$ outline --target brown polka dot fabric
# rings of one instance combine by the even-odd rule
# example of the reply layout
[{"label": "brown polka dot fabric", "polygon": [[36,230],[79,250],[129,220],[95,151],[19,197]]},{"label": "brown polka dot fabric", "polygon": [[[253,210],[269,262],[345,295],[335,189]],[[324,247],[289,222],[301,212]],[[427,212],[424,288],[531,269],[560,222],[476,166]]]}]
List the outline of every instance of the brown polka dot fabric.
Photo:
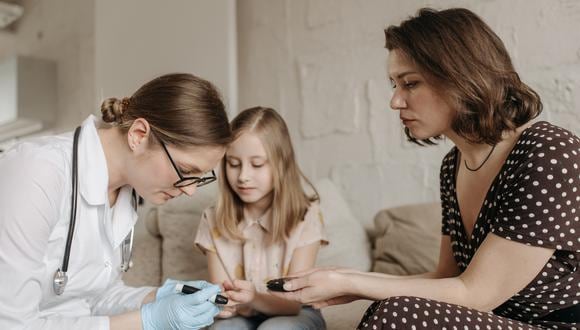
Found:
[{"label": "brown polka dot fabric", "polygon": [[[542,320],[551,312],[577,305],[580,300],[580,273],[579,269],[580,245],[580,139],[569,131],[542,121],[534,124],[523,132],[491,186],[487,194],[470,237],[468,238],[462,222],[456,196],[455,175],[458,162],[458,150],[454,147],[443,160],[440,174],[443,215],[442,234],[450,236],[454,256],[461,271],[466,269],[481,243],[489,233],[527,245],[548,247],[557,250],[533,281],[491,313],[483,313],[463,307],[417,298],[394,297],[371,305],[358,329],[421,329],[438,328],[457,329],[580,329],[580,325]],[[440,315],[436,313],[434,308],[438,308]]]},{"label": "brown polka dot fabric", "polygon": [[498,316],[492,313],[481,312],[461,306],[414,297],[394,297],[381,301],[377,301],[369,307],[357,329],[416,329],[481,330],[501,329],[516,330],[522,330],[541,329],[530,324]]}]

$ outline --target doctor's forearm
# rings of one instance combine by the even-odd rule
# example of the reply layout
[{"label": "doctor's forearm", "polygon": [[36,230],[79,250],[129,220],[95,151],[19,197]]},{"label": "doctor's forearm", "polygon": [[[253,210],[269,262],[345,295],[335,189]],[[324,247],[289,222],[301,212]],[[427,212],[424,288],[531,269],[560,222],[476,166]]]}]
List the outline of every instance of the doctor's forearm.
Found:
[{"label": "doctor's forearm", "polygon": [[113,316],[110,317],[110,330],[121,330],[125,329],[130,330],[142,330],[142,323],[140,310],[127,313]]},{"label": "doctor's forearm", "polygon": [[156,289],[152,291],[146,296],[145,297],[142,302],[142,305],[144,305],[151,302],[155,301],[157,290],[158,289]]}]

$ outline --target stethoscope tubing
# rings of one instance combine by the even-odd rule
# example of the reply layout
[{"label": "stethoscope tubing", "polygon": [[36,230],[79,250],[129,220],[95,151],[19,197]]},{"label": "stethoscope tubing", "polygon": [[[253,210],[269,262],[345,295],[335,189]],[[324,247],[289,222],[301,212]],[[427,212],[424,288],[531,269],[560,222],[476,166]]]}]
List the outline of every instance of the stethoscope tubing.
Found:
[{"label": "stethoscope tubing", "polygon": [[70,253],[71,248],[73,239],[75,226],[76,222],[77,206],[78,178],[78,143],[79,137],[81,130],[80,126],[75,129],[73,141],[72,177],[72,186],[71,207],[70,222],[69,227],[63,260],[61,270],[66,273],[68,269]]}]

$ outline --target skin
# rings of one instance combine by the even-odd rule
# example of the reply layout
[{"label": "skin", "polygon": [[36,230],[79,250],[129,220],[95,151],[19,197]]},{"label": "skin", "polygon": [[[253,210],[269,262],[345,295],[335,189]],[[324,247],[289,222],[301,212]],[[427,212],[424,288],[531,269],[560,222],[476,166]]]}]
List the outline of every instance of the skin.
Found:
[{"label": "skin", "polygon": [[[256,134],[249,132],[244,132],[229,147],[226,154],[226,177],[230,186],[244,203],[244,213],[247,217],[256,218],[260,217],[271,207],[273,191],[273,170],[261,140]],[[208,251],[207,253],[210,281],[214,283],[221,283],[231,303],[219,314],[219,318],[228,318],[236,315],[249,316],[259,312],[269,315],[297,315],[300,310],[300,303],[258,292],[252,282],[238,279],[230,279],[220,260],[215,252]],[[296,250],[290,263],[289,274],[313,268],[320,245],[320,243],[314,243]]]},{"label": "skin", "polygon": [[[169,200],[182,194],[193,195],[197,189],[195,185],[176,189],[173,185],[179,177],[159,143],[151,144],[151,129],[146,119],[138,118],[125,134],[117,128],[98,129],[98,134],[101,141],[107,162],[109,180],[108,187],[109,202],[111,206],[115,204],[120,188],[126,185],[132,186],[140,196],[149,202],[158,205],[163,204]],[[168,151],[183,175],[201,176],[215,168],[225,153],[225,147],[197,147],[177,148],[167,144]],[[141,329],[142,325],[140,310],[110,317],[110,329]],[[142,305],[155,300],[156,289],[144,298]]]},{"label": "skin", "polygon": [[[413,276],[397,276],[379,273],[367,273],[349,269],[319,268],[296,274],[299,278],[286,283],[285,288],[289,293],[271,293],[277,296],[295,300],[319,308],[331,305],[346,303],[358,299],[382,300],[396,296],[415,296],[464,306],[482,311],[489,311],[500,305],[522,289],[537,276],[555,250],[541,247],[535,247],[507,240],[490,233],[485,239],[465,271],[461,274],[453,256],[449,236],[442,236],[438,266],[434,272]],[[402,124],[410,129],[412,135],[419,139],[443,135],[453,141],[461,153],[461,163],[465,160],[472,166],[481,164],[491,149],[489,145],[472,144],[454,132],[451,125],[456,110],[446,102],[444,96],[428,83],[425,75],[416,64],[397,49],[389,53],[388,69],[393,91],[390,105],[393,110],[398,111]],[[511,132],[506,132],[489,159],[478,172],[469,172],[462,165],[457,172],[457,193],[464,226],[470,236],[486,194],[513,146],[529,123]]]}]

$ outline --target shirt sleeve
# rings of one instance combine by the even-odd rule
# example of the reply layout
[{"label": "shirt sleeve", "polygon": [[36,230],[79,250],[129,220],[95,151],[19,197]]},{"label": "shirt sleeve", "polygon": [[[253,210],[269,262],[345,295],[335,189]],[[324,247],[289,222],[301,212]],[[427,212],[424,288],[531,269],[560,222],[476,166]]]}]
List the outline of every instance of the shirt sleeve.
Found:
[{"label": "shirt sleeve", "polygon": [[121,275],[100,295],[90,300],[92,315],[116,315],[137,310],[141,307],[143,300],[149,293],[156,289],[155,287],[142,287],[136,288],[125,285],[121,278]]},{"label": "shirt sleeve", "polygon": [[319,241],[322,245],[328,245],[329,242],[326,236],[324,225],[324,220],[323,215],[321,211],[317,202],[312,202],[305,215],[303,222],[303,228],[301,234],[300,239],[296,247],[298,248],[306,246]]},{"label": "shirt sleeve", "polygon": [[19,148],[10,150],[0,158],[0,316],[0,329],[109,329],[109,317],[85,317],[69,318],[56,315],[49,317],[41,317],[40,307],[43,291],[42,283],[45,278],[46,269],[43,259],[47,248],[50,234],[59,218],[60,206],[66,190],[66,163],[63,157],[56,156],[55,151],[48,148],[41,150],[24,150]]},{"label": "shirt sleeve", "polygon": [[501,237],[534,246],[541,246],[554,249],[580,252],[580,222],[578,216],[580,197],[579,187],[580,173],[579,165],[580,141],[577,137],[559,138],[555,137],[533,142],[522,158],[526,160],[514,164],[515,169],[505,182],[503,194],[497,198],[498,210],[496,220],[492,225],[491,232]]},{"label": "shirt sleeve", "polygon": [[217,231],[214,220],[215,214],[214,208],[210,207],[203,212],[198,228],[194,242],[195,246],[198,247],[203,254],[206,254],[207,251],[216,252],[215,244],[212,237],[212,233]]}]

